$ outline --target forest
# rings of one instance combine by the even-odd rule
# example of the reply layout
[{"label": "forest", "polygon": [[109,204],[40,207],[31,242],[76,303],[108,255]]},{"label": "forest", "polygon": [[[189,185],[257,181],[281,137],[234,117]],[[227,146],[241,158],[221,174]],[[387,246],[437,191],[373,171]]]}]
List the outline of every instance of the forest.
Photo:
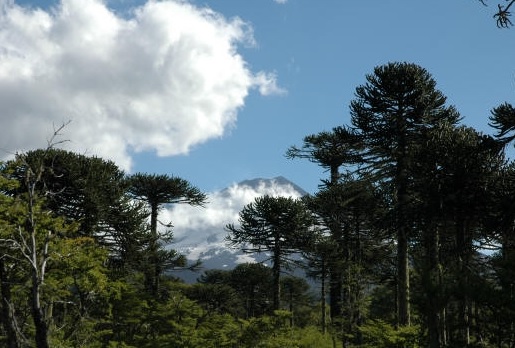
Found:
[{"label": "forest", "polygon": [[[174,176],[123,172],[112,161],[62,150],[58,139],[65,126],[58,128],[46,148],[20,153],[0,165],[0,345],[7,348],[32,347],[321,347],[515,347],[515,163],[507,156],[515,138],[515,108],[507,102],[494,108],[487,117],[494,134],[489,136],[461,123],[463,118],[447,100],[428,71],[413,63],[393,62],[375,67],[356,90],[350,106],[350,124],[307,136],[284,152],[287,159],[308,160],[328,174],[316,193],[299,198],[263,196],[243,207],[236,222],[219,227],[227,232],[227,244],[247,252],[269,254],[267,263],[243,263],[231,270],[206,270],[169,247],[173,236],[173,223],[160,228],[159,211],[169,204],[208,205],[208,196],[185,179]],[[199,277],[195,284],[186,284],[173,275],[177,269],[197,269]]]}]

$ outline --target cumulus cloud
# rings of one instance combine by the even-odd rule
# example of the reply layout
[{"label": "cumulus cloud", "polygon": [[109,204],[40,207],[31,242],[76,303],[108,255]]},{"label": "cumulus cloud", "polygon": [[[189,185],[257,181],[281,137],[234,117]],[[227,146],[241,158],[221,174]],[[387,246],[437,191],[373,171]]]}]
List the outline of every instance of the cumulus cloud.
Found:
[{"label": "cumulus cloud", "polygon": [[287,3],[287,0],[275,0],[273,1],[279,4],[283,4]]},{"label": "cumulus cloud", "polygon": [[229,223],[238,224],[239,213],[245,205],[249,204],[257,197],[265,195],[290,197],[299,198],[302,194],[292,184],[279,179],[268,180],[260,179],[246,183],[234,184],[225,190],[213,192],[208,195],[208,203],[205,208],[192,207],[184,204],[176,204],[161,212],[160,219],[164,222],[172,222],[174,237],[177,243],[173,247],[178,249],[182,252],[189,254],[189,258],[194,259],[203,251],[214,246],[226,248],[224,240],[227,233],[224,228]]},{"label": "cumulus cloud", "polygon": [[253,45],[252,27],[238,18],[228,19],[208,8],[196,6],[181,0],[150,1],[122,16],[112,10],[101,0],[62,0],[59,5],[49,11],[18,6],[13,1],[0,1],[0,102],[2,106],[1,150],[17,151],[45,146],[54,126],[72,120],[63,133],[71,149],[112,159],[124,169],[130,170],[132,152],[155,151],[160,157],[187,153],[193,146],[221,136],[235,124],[239,110],[243,107],[248,94],[253,88],[265,95],[284,92],[277,84],[277,77],[272,73],[250,71],[244,58],[238,51],[239,45]]}]

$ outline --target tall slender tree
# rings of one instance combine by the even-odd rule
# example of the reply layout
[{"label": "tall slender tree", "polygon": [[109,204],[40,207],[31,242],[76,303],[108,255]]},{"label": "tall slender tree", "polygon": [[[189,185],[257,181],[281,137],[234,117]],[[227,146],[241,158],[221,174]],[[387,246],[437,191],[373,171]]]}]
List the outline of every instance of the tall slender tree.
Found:
[{"label": "tall slender tree", "polygon": [[[329,172],[329,178],[323,181],[321,188],[328,188],[337,185],[342,174],[340,170],[342,166],[351,166],[360,162],[360,140],[356,133],[350,128],[340,126],[333,128],[331,132],[326,131],[304,137],[304,144],[300,147],[293,146],[288,149],[286,155],[289,158],[305,158],[312,162],[316,163]],[[334,321],[342,316],[342,268],[340,263],[337,258],[332,258],[327,260],[328,273],[330,278],[329,283],[329,294],[330,316]],[[338,221],[330,219],[335,215],[325,215],[325,223],[330,231],[330,235],[333,241],[334,250],[335,254],[344,252],[345,246],[340,244],[343,240],[341,226]]]},{"label": "tall slender tree", "polygon": [[372,172],[388,187],[393,209],[394,217],[392,227],[396,233],[397,251],[397,270],[398,324],[403,325],[410,325],[409,276],[408,247],[411,225],[409,220],[410,192],[411,179],[410,172],[413,165],[413,153],[415,148],[422,146],[421,141],[425,132],[444,120],[456,124],[459,120],[459,116],[453,108],[445,106],[446,98],[436,87],[436,82],[426,70],[415,64],[403,62],[394,62],[374,68],[374,73],[366,76],[367,83],[356,88],[355,98],[351,103],[351,123],[360,135],[365,148],[364,159]]},{"label": "tall slender tree", "polygon": [[312,214],[301,200],[288,197],[274,197],[266,195],[257,198],[243,208],[239,215],[239,227],[229,223],[226,227],[229,233],[226,239],[231,246],[240,246],[244,252],[270,252],[273,276],[273,310],[280,309],[280,276],[282,268],[290,262],[289,256],[294,253],[299,252],[310,244],[314,235],[313,230],[314,220]]},{"label": "tall slender tree", "polygon": [[456,291],[459,310],[455,323],[460,333],[454,341],[465,345],[470,343],[472,321],[471,308],[474,298],[472,291],[471,279],[479,275],[471,271],[473,262],[477,262],[476,245],[488,238],[483,232],[485,220],[489,210],[492,183],[504,163],[501,143],[468,127],[457,127],[444,123],[428,132],[428,140],[416,156],[419,167],[414,173],[414,190],[418,198],[416,204],[415,217],[417,229],[419,233],[415,241],[421,247],[417,263],[422,285],[419,296],[422,300],[422,314],[428,327],[430,347],[440,347],[446,344],[445,319],[446,296],[444,294],[443,273],[452,273],[457,285]]},{"label": "tall slender tree", "polygon": [[185,203],[194,206],[199,206],[203,207],[206,202],[206,195],[197,188],[190,184],[187,180],[177,177],[171,177],[167,175],[154,175],[141,173],[137,173],[128,177],[128,189],[131,195],[136,199],[144,201],[150,208],[150,226],[151,240],[149,248],[150,266],[150,270],[146,272],[147,286],[152,294],[157,294],[159,286],[159,278],[166,265],[175,265],[174,260],[184,262],[183,258],[173,252],[172,253],[161,250],[159,243],[162,236],[158,232],[158,214],[160,209],[166,204]]}]

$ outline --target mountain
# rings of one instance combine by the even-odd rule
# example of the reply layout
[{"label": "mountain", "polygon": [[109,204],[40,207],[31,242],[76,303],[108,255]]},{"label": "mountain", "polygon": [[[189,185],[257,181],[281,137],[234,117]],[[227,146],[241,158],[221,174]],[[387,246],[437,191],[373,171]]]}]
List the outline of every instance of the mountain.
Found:
[{"label": "mountain", "polygon": [[304,190],[284,177],[280,176],[271,179],[259,178],[248,180],[233,184],[225,189],[208,194],[208,202],[204,208],[194,207],[183,204],[175,204],[163,210],[159,217],[161,221],[173,221],[174,242],[169,246],[187,257],[192,262],[199,260],[203,263],[200,272],[182,271],[178,272],[174,271],[172,275],[177,276],[188,282],[194,282],[205,269],[232,269],[239,263],[261,261],[267,258],[267,255],[259,254],[246,254],[237,249],[230,248],[225,241],[227,233],[225,226],[230,223],[238,224],[239,213],[245,205],[249,204],[257,197],[265,195],[292,197],[297,198],[307,194]]}]

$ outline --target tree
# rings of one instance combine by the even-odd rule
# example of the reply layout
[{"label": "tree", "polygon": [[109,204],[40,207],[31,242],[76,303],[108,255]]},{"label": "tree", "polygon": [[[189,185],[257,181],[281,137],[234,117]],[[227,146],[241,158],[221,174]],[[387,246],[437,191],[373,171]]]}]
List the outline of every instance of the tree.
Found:
[{"label": "tree", "polygon": [[[513,25],[513,24],[510,19],[511,13],[510,9],[511,7],[515,2],[515,0],[506,0],[507,4],[505,5],[497,4],[498,10],[493,16],[496,21],[497,27],[502,28],[508,28]],[[486,0],[479,0],[482,4],[486,6]]]},{"label": "tree", "polygon": [[272,300],[269,295],[273,292],[273,273],[270,268],[260,263],[244,263],[236,266],[230,273],[230,284],[240,295],[244,302],[246,310],[246,319],[263,315],[270,312]]},{"label": "tree", "polygon": [[[15,272],[8,272],[13,268],[15,261],[9,257],[10,249],[7,247],[1,249],[0,266],[0,304],[2,325],[5,336],[5,341],[7,348],[19,348],[21,345],[20,331],[16,316],[14,312],[14,307],[12,301],[12,285],[15,281]],[[16,226],[7,218],[15,214],[14,203],[14,197],[0,193],[0,238],[8,238],[11,231],[15,230]],[[12,179],[8,179],[5,175],[0,175],[0,190],[3,192],[13,190],[18,186],[18,182]]]},{"label": "tree", "polygon": [[302,322],[303,307],[309,306],[312,301],[312,297],[309,291],[310,287],[305,279],[294,276],[284,276],[280,278],[283,302],[286,303],[291,314],[290,319],[290,327],[306,324]]},{"label": "tree", "polygon": [[[42,194],[46,191],[53,194],[46,195],[45,207],[52,211],[55,215],[64,217],[67,221],[77,224],[76,236],[93,237],[101,244],[109,248],[111,252],[111,264],[121,268],[134,268],[140,262],[139,258],[143,249],[148,243],[148,232],[145,227],[148,214],[141,203],[133,201],[127,194],[125,175],[113,162],[96,157],[90,157],[56,148],[31,150],[24,155],[25,162],[31,166],[36,166],[41,160],[46,169],[43,173],[35,189]],[[24,181],[27,166],[14,166],[11,177],[21,183],[19,189],[10,191],[11,195],[25,190]]]},{"label": "tree", "polygon": [[[316,163],[329,172],[329,179],[323,181],[322,187],[329,188],[337,184],[341,175],[340,168],[345,165],[350,166],[357,164],[361,161],[360,153],[361,149],[359,136],[351,129],[346,127],[334,127],[331,132],[323,132],[306,136],[302,147],[291,146],[285,155],[289,158],[305,158],[312,162]],[[327,264],[330,280],[329,284],[330,304],[330,313],[332,320],[341,317],[342,291],[342,281],[341,266],[338,261],[333,258],[328,260]],[[325,215],[325,223],[330,231],[330,237],[332,238],[335,253],[343,252],[345,246],[341,245],[341,241],[343,240],[341,227],[338,221],[331,221],[332,215]]]},{"label": "tree", "polygon": [[244,252],[270,252],[273,276],[273,310],[280,309],[280,275],[282,267],[291,263],[289,256],[309,246],[313,236],[313,217],[301,200],[288,197],[274,197],[266,195],[257,198],[251,203],[245,206],[239,215],[239,228],[232,224],[225,226],[228,231],[227,241],[233,246],[241,246]]},{"label": "tree", "polygon": [[[493,182],[504,163],[501,144],[491,137],[477,132],[472,128],[442,123],[427,133],[428,139],[425,146],[421,147],[416,155],[418,167],[414,174],[414,191],[418,197],[413,215],[419,233],[414,241],[419,247],[415,264],[421,280],[418,304],[421,305],[422,314],[428,328],[430,347],[440,347],[446,343],[445,320],[445,308],[450,297],[447,293],[453,293],[459,310],[455,322],[459,332],[454,339],[464,345],[470,344],[471,330],[473,320],[472,307],[476,295],[473,291],[473,283],[478,284],[482,282],[471,280],[485,278],[479,271],[480,258],[475,247],[488,238],[484,233],[485,217],[489,215]],[[444,274],[451,274],[456,288],[451,287],[452,282],[444,283]],[[480,301],[476,300],[476,307]]]},{"label": "tree", "polygon": [[400,325],[410,325],[408,244],[411,226],[408,213],[411,202],[410,191],[410,171],[413,167],[413,150],[420,146],[423,134],[443,120],[453,123],[459,122],[459,116],[453,108],[445,106],[446,98],[436,87],[436,82],[426,70],[416,64],[395,62],[374,68],[374,73],[366,76],[367,83],[356,88],[355,98],[351,103],[351,122],[361,137],[364,149],[364,160],[369,169],[388,189],[394,216],[392,228],[396,231],[397,246],[398,310],[398,321]]},{"label": "tree", "polygon": [[[26,190],[13,197],[12,205],[14,205],[16,214],[8,219],[12,228],[7,235],[0,239],[0,243],[10,250],[8,257],[23,265],[28,272],[30,285],[29,301],[35,332],[35,343],[37,348],[49,348],[49,333],[48,318],[45,304],[42,300],[42,294],[48,271],[47,267],[50,260],[51,248],[57,239],[67,235],[73,230],[73,226],[66,223],[64,219],[55,216],[46,209],[44,203],[44,196],[37,189],[42,181],[43,173],[49,169],[45,165],[44,156],[35,163],[29,163],[25,154],[18,154],[15,160],[9,163],[4,169],[4,175],[12,173],[13,166],[24,168],[23,187]],[[43,155],[49,155],[46,151]],[[47,190],[45,194],[51,194]]]},{"label": "tree", "polygon": [[329,266],[332,260],[336,258],[337,248],[333,240],[329,236],[319,235],[314,241],[311,249],[303,252],[303,256],[306,261],[306,275],[310,278],[320,281],[320,297],[321,325],[322,332],[325,334],[327,330],[327,320],[326,315],[327,309],[326,298],[327,292],[326,287],[326,283],[329,273]]},{"label": "tree", "polygon": [[157,294],[159,286],[159,278],[163,270],[167,263],[172,266],[178,263],[182,265],[185,260],[174,252],[165,252],[159,249],[159,241],[161,237],[157,231],[158,217],[158,213],[164,204],[185,203],[194,206],[203,206],[206,201],[206,195],[187,181],[181,178],[164,175],[154,175],[137,173],[128,177],[129,193],[136,199],[146,202],[150,208],[150,226],[151,240],[149,248],[150,264],[151,270],[146,272],[147,282],[147,287],[153,295]]}]

